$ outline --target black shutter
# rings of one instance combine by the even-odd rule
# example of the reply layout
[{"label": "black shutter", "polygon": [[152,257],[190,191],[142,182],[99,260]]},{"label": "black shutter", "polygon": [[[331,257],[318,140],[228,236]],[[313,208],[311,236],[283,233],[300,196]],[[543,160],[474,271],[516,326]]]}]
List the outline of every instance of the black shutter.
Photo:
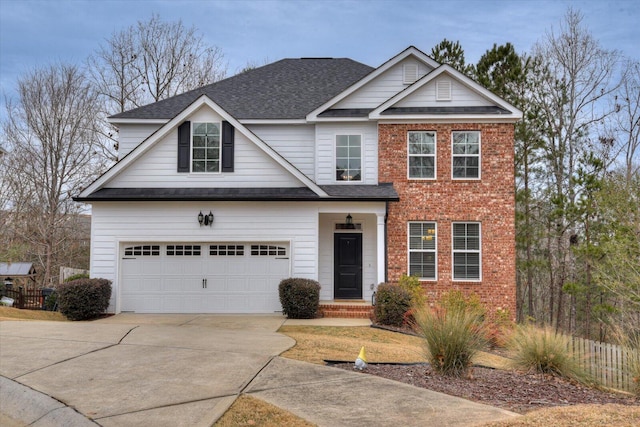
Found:
[{"label": "black shutter", "polygon": [[178,141],[177,172],[190,172],[190,148],[191,130],[189,121],[184,121],[178,128]]},{"label": "black shutter", "polygon": [[227,121],[222,121],[222,172],[234,172],[234,136],[235,130],[233,126]]}]

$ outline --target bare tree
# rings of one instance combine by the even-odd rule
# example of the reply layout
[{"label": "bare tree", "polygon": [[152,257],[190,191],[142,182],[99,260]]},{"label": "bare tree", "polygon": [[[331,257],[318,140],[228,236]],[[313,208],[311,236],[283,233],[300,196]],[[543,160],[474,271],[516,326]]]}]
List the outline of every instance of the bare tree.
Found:
[{"label": "bare tree", "polygon": [[623,157],[623,165],[625,172],[626,182],[631,183],[633,177],[640,172],[640,62],[629,60],[626,65],[624,77],[617,96],[615,107],[618,113],[614,115],[613,125],[614,127],[613,131],[617,134],[620,153]]},{"label": "bare tree", "polygon": [[104,120],[103,141],[103,153],[112,160],[116,159],[117,144],[116,129],[106,123],[106,117],[170,97],[217,81],[225,77],[227,68],[222,51],[219,47],[206,45],[202,37],[194,27],[186,28],[181,21],[171,22],[162,21],[159,16],[153,15],[149,21],[141,21],[121,31],[115,33],[88,58],[87,63],[88,70],[103,105],[101,114]]},{"label": "bare tree", "polygon": [[8,153],[2,156],[2,183],[8,191],[3,201],[11,216],[11,223],[20,240],[28,244],[32,257],[40,263],[44,284],[52,284],[58,265],[68,259],[69,253],[64,252],[69,246],[68,241],[73,235],[81,206],[72,201],[72,196],[102,168],[95,150],[97,138],[96,118],[97,114],[96,94],[82,72],[75,66],[60,64],[34,70],[18,80],[19,101],[7,103],[7,118],[2,124],[4,135],[8,144]]}]

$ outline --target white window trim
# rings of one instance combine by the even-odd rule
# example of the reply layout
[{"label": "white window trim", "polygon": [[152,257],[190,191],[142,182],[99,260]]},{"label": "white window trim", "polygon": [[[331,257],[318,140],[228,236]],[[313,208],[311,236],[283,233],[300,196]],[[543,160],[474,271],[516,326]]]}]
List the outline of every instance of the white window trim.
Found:
[{"label": "white window trim", "polygon": [[[451,179],[457,181],[476,181],[481,180],[482,174],[482,132],[478,130],[457,130],[451,132],[451,141],[450,145],[451,159],[450,166],[451,164]],[[469,155],[468,154],[462,155],[454,155],[453,151],[454,141],[454,134],[459,133],[470,133],[472,132],[478,134],[478,153],[476,156],[475,154]],[[460,177],[454,177],[454,157],[478,157],[478,178]]]},{"label": "white window trim", "polygon": [[[222,140],[223,134],[221,121],[200,121],[196,122],[191,122],[190,137],[190,147],[189,158],[190,174],[197,176],[218,174],[222,174]],[[194,172],[193,169],[193,130],[196,123],[213,123],[218,125],[220,135],[219,136],[219,167],[217,172]]]},{"label": "white window trim", "polygon": [[[468,282],[477,283],[482,282],[483,272],[483,264],[482,241],[482,223],[478,221],[453,221],[451,227],[451,278],[453,282]],[[479,250],[454,250],[454,224],[477,224],[479,227]],[[471,279],[467,278],[463,279],[455,279],[454,262],[454,253],[479,253],[479,279]]]},{"label": "white window trim", "polygon": [[[410,224],[423,224],[428,223],[434,225],[435,233],[435,247],[433,250],[435,257],[435,263],[434,267],[435,271],[435,277],[433,278],[420,277],[419,279],[423,281],[437,281],[438,279],[438,225],[436,221],[430,221],[427,220],[423,221],[409,221],[407,224],[407,273],[410,274],[410,263],[411,265],[410,255],[412,251],[410,244],[410,240],[411,236],[410,231]],[[431,252],[431,250],[412,250],[417,252]]]},{"label": "white window trim", "polygon": [[[340,185],[346,185],[363,184],[365,181],[365,147],[364,134],[360,133],[335,133],[333,136],[333,160],[332,179],[333,183]],[[344,180],[336,180],[337,158],[337,136],[360,136],[360,140],[361,146],[360,145],[361,154],[360,152],[361,165],[360,180],[352,180],[348,181]]]},{"label": "white window trim", "polygon": [[[407,180],[426,181],[435,181],[437,178],[437,131],[426,131],[428,130],[421,131],[418,130],[414,131],[407,131],[407,146],[406,144],[407,151]],[[409,152],[409,133],[418,133],[420,132],[428,132],[434,134],[434,152],[433,156],[434,160],[434,177],[430,178],[411,177],[410,174],[410,161],[409,161],[412,156]],[[426,157],[428,156],[422,155],[412,155],[415,157]]]}]

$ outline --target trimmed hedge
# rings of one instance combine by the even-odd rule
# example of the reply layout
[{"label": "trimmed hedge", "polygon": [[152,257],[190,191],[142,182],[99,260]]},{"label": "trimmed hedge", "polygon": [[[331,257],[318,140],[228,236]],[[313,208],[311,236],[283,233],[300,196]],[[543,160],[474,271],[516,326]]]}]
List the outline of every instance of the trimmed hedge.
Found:
[{"label": "trimmed hedge", "polygon": [[399,327],[403,326],[405,313],[411,308],[412,297],[410,292],[403,287],[395,284],[391,284],[383,283],[378,286],[376,294],[376,303],[374,311],[376,322],[383,325],[395,326]]},{"label": "trimmed hedge", "polygon": [[315,318],[319,308],[319,298],[320,286],[318,282],[314,280],[301,278],[288,278],[281,281],[279,285],[279,296],[283,311],[286,316],[291,319],[306,319]]},{"label": "trimmed hedge", "polygon": [[108,307],[111,294],[111,281],[104,279],[93,279],[83,278],[61,284],[57,286],[57,299],[59,311],[70,320],[86,320],[96,318],[105,312]]}]

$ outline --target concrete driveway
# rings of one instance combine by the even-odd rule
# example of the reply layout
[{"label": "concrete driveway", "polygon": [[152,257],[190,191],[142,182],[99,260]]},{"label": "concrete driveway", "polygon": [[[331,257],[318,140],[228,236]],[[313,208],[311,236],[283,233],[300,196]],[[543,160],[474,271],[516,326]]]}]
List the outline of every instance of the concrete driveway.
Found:
[{"label": "concrete driveway", "polygon": [[[473,426],[512,418],[518,415],[504,410],[369,375],[275,357],[295,344],[292,339],[275,332],[285,321],[283,316],[161,315],[122,314],[93,322],[58,322],[0,321],[0,426],[210,426],[226,411],[240,393],[246,393],[285,409],[320,426]],[[301,324],[340,325],[335,319],[316,319],[291,323]],[[342,319],[342,325],[362,324]]]},{"label": "concrete driveway", "polygon": [[[25,419],[28,408],[15,408],[10,405],[23,406],[27,390],[21,390],[20,384],[50,396],[56,401],[72,408],[103,426],[129,425],[178,426],[210,425],[227,409],[237,396],[272,358],[294,345],[294,340],[275,332],[285,320],[283,316],[132,315],[124,314],[92,322],[52,322],[0,321],[0,374],[4,377],[0,412],[22,411],[22,421],[31,423],[48,411],[51,425],[63,425],[49,406]],[[43,405],[41,396],[29,405]],[[77,422],[82,422],[82,418],[75,417]]]}]

